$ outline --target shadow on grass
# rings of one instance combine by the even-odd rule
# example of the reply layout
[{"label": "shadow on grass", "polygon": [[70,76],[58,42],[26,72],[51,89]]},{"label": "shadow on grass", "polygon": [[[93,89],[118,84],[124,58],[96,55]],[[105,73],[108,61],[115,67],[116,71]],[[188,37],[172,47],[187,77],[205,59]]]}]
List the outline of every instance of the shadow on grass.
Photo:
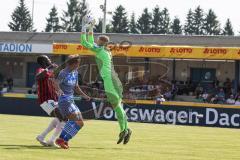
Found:
[{"label": "shadow on grass", "polygon": [[59,148],[50,147],[46,147],[38,145],[6,145],[8,144],[4,145],[0,144],[0,148],[11,150],[12,148],[12,150],[23,149],[54,149],[54,150]]},{"label": "shadow on grass", "polygon": [[[49,149],[56,150],[61,148],[50,147],[46,147],[37,145],[10,145],[0,144],[0,149],[2,148],[8,150],[29,149]],[[71,147],[70,145],[70,149],[86,149],[90,150],[88,149],[97,150],[122,150],[122,148],[112,148],[96,147],[83,147],[85,146],[77,147],[73,147],[75,146]]]},{"label": "shadow on grass", "polygon": [[70,150],[71,148],[74,149],[81,149],[94,150],[122,150],[122,148],[112,148],[104,147],[106,148],[102,147],[83,147],[85,146],[77,147],[71,147],[70,145]]}]

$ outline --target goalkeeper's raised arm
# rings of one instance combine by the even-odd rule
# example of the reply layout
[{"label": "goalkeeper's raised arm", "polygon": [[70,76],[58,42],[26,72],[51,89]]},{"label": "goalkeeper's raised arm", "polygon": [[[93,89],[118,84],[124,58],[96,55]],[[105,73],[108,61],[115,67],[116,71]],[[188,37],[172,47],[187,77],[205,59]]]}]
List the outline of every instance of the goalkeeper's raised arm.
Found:
[{"label": "goalkeeper's raised arm", "polygon": [[[85,47],[89,49],[95,53],[98,54],[101,52],[108,52],[108,50],[107,45],[109,41],[109,37],[108,37],[104,35],[100,35],[98,38],[96,43],[94,43],[93,30],[93,29],[95,22],[94,20],[89,22],[88,20],[85,20],[89,17],[84,17],[82,21],[82,27],[81,40],[81,44]],[[88,33],[88,41],[87,39],[87,35]],[[87,33],[87,28],[89,32]]]},{"label": "goalkeeper's raised arm", "polygon": [[90,26],[88,34],[88,41],[90,44],[94,44],[94,40],[93,31],[94,23],[91,25]]},{"label": "goalkeeper's raised arm", "polygon": [[[86,19],[89,17],[83,17],[82,21],[82,25],[81,40],[81,44],[85,47],[95,52],[97,51],[96,49],[98,48],[94,47],[94,43],[93,28],[95,23],[94,21],[90,23],[89,21],[88,23]],[[89,31],[87,34],[87,28]],[[87,35],[88,33],[88,41],[87,39]]]}]

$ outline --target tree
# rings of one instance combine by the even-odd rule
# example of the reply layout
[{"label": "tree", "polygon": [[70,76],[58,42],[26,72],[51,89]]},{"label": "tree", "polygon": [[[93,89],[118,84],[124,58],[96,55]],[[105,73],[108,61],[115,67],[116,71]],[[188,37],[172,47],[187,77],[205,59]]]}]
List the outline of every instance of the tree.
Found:
[{"label": "tree", "polygon": [[98,22],[99,23],[95,25],[94,32],[99,33],[103,32],[102,31],[102,19],[99,18]]},{"label": "tree", "polygon": [[[102,33],[102,19],[99,18],[98,22],[99,23],[95,25],[94,32],[98,33]],[[112,28],[110,24],[107,24],[106,27],[106,33],[111,33],[112,32]]]},{"label": "tree", "polygon": [[155,34],[159,34],[160,32],[160,24],[162,20],[163,16],[162,18],[162,14],[159,8],[159,6],[157,6],[153,9],[153,13],[152,26],[152,33]]},{"label": "tree", "polygon": [[113,33],[113,27],[109,24],[107,24],[106,27],[106,33]]},{"label": "tree", "polygon": [[56,7],[54,6],[53,6],[49,14],[49,18],[46,18],[47,22],[46,29],[45,27],[45,32],[57,32],[61,31],[61,26],[59,24],[59,19]]},{"label": "tree", "polygon": [[172,23],[171,28],[171,33],[174,34],[182,34],[182,27],[180,23],[180,19],[179,18],[175,17]]},{"label": "tree", "polygon": [[90,12],[89,11],[86,6],[86,0],[82,0],[80,3],[78,0],[69,0],[69,2],[67,2],[67,11],[63,11],[63,17],[61,19],[63,22],[63,26],[62,26],[64,31],[69,32],[77,32],[81,31],[81,23],[83,16]]},{"label": "tree", "polygon": [[145,8],[142,14],[139,18],[137,22],[137,27],[142,34],[147,34],[151,33],[151,27],[152,29],[151,25],[152,17],[150,13],[149,13],[147,8]]},{"label": "tree", "polygon": [[194,32],[194,28],[193,19],[194,19],[192,10],[190,9],[188,12],[185,25],[184,26],[184,31],[186,35],[192,35]]},{"label": "tree", "polygon": [[223,35],[234,35],[234,33],[231,21],[229,20],[231,19],[227,19],[226,23],[223,30]]},{"label": "tree", "polygon": [[32,31],[32,25],[33,27],[32,19],[30,15],[30,13],[28,9],[25,4],[25,2],[24,0],[20,0],[19,2],[19,6],[17,6],[11,16],[12,22],[9,22],[8,27],[9,25],[9,28],[13,31]]},{"label": "tree", "polygon": [[76,22],[75,30],[78,32],[80,32],[82,28],[82,20],[85,15],[90,13],[90,11],[86,4],[86,0],[81,0],[79,3],[79,7],[78,20]]},{"label": "tree", "polygon": [[170,33],[170,19],[169,15],[168,10],[167,8],[164,8],[161,14],[162,16],[162,20],[160,22],[160,33],[162,34],[166,34]]},{"label": "tree", "polygon": [[130,32],[128,30],[128,23],[127,14],[124,7],[121,5],[119,5],[116,9],[113,15],[112,20],[113,18],[112,22],[113,28],[112,28],[114,33],[126,33]]},{"label": "tree", "polygon": [[204,13],[200,6],[198,6],[195,10],[193,14],[193,22],[194,34],[199,35],[203,35],[204,33]]},{"label": "tree", "polygon": [[63,22],[63,30],[67,32],[74,32],[76,27],[76,24],[79,19],[79,14],[78,16],[79,10],[79,2],[76,0],[69,0],[69,2],[67,2],[67,11],[63,11],[63,17],[61,19]]},{"label": "tree", "polygon": [[205,19],[204,27],[205,31],[205,34],[210,35],[219,35],[221,30],[220,27],[219,20],[218,22],[216,14],[212,11],[214,10],[210,9],[207,14],[206,18]]},{"label": "tree", "polygon": [[130,21],[129,28],[130,33],[139,33],[137,29],[137,26],[135,18],[135,14],[133,13],[132,13]]}]

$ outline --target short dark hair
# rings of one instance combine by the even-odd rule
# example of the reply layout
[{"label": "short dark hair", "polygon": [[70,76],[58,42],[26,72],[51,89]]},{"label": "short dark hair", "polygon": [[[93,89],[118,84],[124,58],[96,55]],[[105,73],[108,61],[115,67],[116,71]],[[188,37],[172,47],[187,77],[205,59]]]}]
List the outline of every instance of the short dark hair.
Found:
[{"label": "short dark hair", "polygon": [[48,59],[48,56],[44,55],[41,55],[37,57],[37,62],[40,66],[45,67],[47,59]]}]

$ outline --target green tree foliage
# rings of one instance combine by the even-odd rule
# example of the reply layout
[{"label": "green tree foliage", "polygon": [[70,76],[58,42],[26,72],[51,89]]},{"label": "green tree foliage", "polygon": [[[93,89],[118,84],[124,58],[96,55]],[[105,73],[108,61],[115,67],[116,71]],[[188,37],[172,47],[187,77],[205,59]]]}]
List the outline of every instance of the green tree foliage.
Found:
[{"label": "green tree foliage", "polygon": [[149,13],[147,8],[145,8],[142,14],[139,18],[137,22],[137,27],[139,31],[143,34],[147,34],[151,33],[152,26],[151,28],[152,17],[151,13]]},{"label": "green tree foliage", "polygon": [[215,13],[214,13],[212,9],[210,9],[207,14],[205,19],[204,26],[205,34],[210,35],[219,35],[221,31],[220,24]]},{"label": "green tree foliage", "polygon": [[167,8],[164,8],[162,11],[161,16],[162,14],[162,18],[160,22],[160,33],[162,34],[166,34],[170,33],[170,18],[169,13]]},{"label": "green tree foliage", "polygon": [[137,29],[137,26],[135,18],[135,14],[133,13],[132,13],[129,25],[129,29],[130,33],[135,33],[135,34],[139,33]]},{"label": "green tree foliage", "polygon": [[49,16],[50,17],[46,18],[47,24],[45,30],[45,32],[57,32],[61,31],[61,27],[59,23],[59,19],[56,7],[54,5],[51,9],[50,14],[49,12]]},{"label": "green tree foliage", "polygon": [[62,22],[63,20],[63,26],[62,24],[63,31],[70,32],[80,32],[82,27],[81,25],[82,17],[86,15],[86,14],[90,12],[86,6],[86,0],[82,0],[80,3],[78,0],[69,0],[67,3],[67,11],[64,11],[63,13],[63,17],[61,17]]},{"label": "green tree foliage", "polygon": [[184,31],[186,35],[192,35],[194,32],[194,26],[193,21],[194,17],[193,13],[191,9],[189,9],[186,19],[186,21],[184,27]]},{"label": "green tree foliage", "polygon": [[9,28],[13,31],[32,31],[32,27],[33,25],[31,16],[29,11],[26,5],[24,0],[20,0],[19,2],[19,6],[17,6],[11,16],[12,21],[8,23]]},{"label": "green tree foliage", "polygon": [[152,26],[152,33],[155,34],[159,34],[160,32],[160,28],[161,22],[163,19],[162,14],[160,10],[159,6],[157,6],[153,9],[153,13]]},{"label": "green tree foliage", "polygon": [[193,14],[193,24],[194,34],[197,35],[203,35],[204,33],[204,12],[203,10],[199,5],[195,10]]},{"label": "green tree foliage", "polygon": [[112,17],[112,24],[113,28],[112,29],[114,33],[128,33],[129,31],[128,27],[129,25],[128,26],[127,12],[126,12],[124,7],[121,5],[119,5],[116,9]]},{"label": "green tree foliage", "polygon": [[175,17],[172,23],[171,28],[171,33],[174,34],[182,34],[182,28],[180,20],[178,17]]},{"label": "green tree foliage", "polygon": [[234,33],[231,21],[229,20],[231,19],[227,19],[226,23],[223,29],[223,35],[234,35]]}]

